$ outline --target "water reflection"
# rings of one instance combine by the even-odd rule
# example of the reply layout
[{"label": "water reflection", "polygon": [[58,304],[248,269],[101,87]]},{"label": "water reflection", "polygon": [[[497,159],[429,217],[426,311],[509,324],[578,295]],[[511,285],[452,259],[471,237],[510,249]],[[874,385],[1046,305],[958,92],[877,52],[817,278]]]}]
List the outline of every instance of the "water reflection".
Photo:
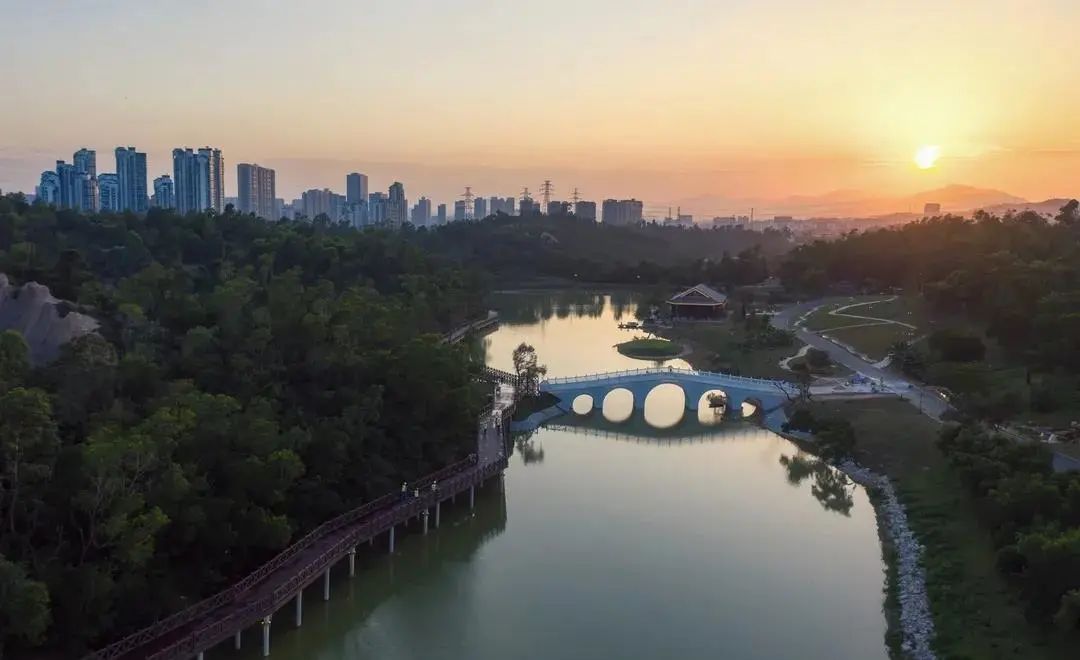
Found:
[{"label": "water reflection", "polygon": [[854,505],[855,484],[844,474],[817,457],[800,451],[793,456],[782,455],[778,461],[785,469],[788,482],[794,486],[799,486],[808,478],[813,477],[811,493],[826,510],[849,516]]},{"label": "water reflection", "polygon": [[[423,624],[399,613],[422,611],[427,600],[438,598],[450,602],[461,595],[462,569],[470,565],[484,546],[505,532],[507,524],[507,501],[502,483],[494,478],[477,493],[474,509],[470,511],[465,498],[457,498],[457,504],[444,504],[440,528],[426,536],[420,535],[415,520],[410,527],[398,529],[397,551],[391,556],[386,554],[385,538],[378,538],[372,547],[360,546],[357,558],[357,578],[350,579],[343,575],[341,565],[335,569],[330,602],[322,602],[322,580],[315,581],[304,598],[305,612],[303,626],[277,625],[278,617],[274,617],[272,657],[285,659],[338,658],[372,660],[385,657],[390,648],[409,643],[410,629]],[[214,650],[214,657],[224,655],[246,658],[262,657],[257,643],[245,643],[240,653],[229,653],[224,644]],[[399,638],[386,640],[380,631],[391,626]],[[245,642],[256,639],[255,629],[245,632]],[[284,607],[289,610],[289,620],[292,614],[291,602]]]},{"label": "water reflection", "polygon": [[517,436],[514,441],[514,448],[521,457],[522,461],[525,465],[542,463],[544,459],[544,452],[543,445],[535,440],[536,430]]}]

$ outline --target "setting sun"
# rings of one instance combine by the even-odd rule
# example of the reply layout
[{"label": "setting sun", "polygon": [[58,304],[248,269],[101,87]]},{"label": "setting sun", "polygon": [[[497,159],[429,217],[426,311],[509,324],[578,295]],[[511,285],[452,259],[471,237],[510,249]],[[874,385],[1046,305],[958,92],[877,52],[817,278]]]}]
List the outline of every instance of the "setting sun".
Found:
[{"label": "setting sun", "polygon": [[914,161],[920,169],[929,169],[934,167],[941,154],[941,148],[936,145],[924,145],[919,148],[915,154]]}]

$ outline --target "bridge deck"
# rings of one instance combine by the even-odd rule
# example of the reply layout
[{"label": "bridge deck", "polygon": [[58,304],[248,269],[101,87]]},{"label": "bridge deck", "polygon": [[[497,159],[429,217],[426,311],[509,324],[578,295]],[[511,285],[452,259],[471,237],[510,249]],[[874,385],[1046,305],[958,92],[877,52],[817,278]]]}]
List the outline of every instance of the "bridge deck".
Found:
[{"label": "bridge deck", "polygon": [[550,378],[541,383],[541,389],[547,391],[571,389],[594,386],[608,386],[622,383],[645,382],[656,380],[669,380],[733,386],[748,390],[776,393],[794,387],[791,383],[780,380],[747,377],[721,373],[671,367],[653,367],[570,377]]},{"label": "bridge deck", "polygon": [[[83,660],[134,659],[168,660],[192,657],[273,613],[340,560],[359,544],[400,524],[503,471],[507,464],[503,430],[511,415],[515,399],[514,388],[500,384],[492,410],[481,418],[477,439],[478,454],[410,484],[421,491],[419,498],[398,493],[389,494],[324,523],[251,574],[229,588],[207,599],[88,656]],[[432,490],[431,484],[436,481],[438,490]]]}]

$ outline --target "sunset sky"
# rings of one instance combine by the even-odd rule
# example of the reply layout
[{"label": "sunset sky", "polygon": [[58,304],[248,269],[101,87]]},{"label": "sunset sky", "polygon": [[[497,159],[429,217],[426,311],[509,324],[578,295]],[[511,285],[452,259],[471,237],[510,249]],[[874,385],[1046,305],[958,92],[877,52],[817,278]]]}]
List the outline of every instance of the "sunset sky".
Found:
[{"label": "sunset sky", "polygon": [[[483,194],[513,194],[551,178],[559,195],[577,185],[587,197],[636,196],[653,205],[707,197],[708,211],[728,212],[745,202],[857,188],[879,196],[901,195],[954,183],[996,188],[1030,199],[1080,194],[1080,2],[1069,0],[846,1],[834,0],[675,1],[581,0],[510,2],[502,0],[242,2],[4,1],[0,30],[0,189],[32,191],[40,172],[82,145],[99,150],[99,171],[112,171],[112,148],[131,144],[149,153],[151,177],[171,172],[171,147],[213,145],[224,149],[227,193],[234,194],[236,162],[258,162],[278,169],[278,194],[289,199],[310,186],[343,189],[347,170],[368,171],[373,190],[400,178],[410,194],[448,202],[468,184]],[[922,145],[938,145],[942,155],[933,168],[919,169],[912,158]]]}]

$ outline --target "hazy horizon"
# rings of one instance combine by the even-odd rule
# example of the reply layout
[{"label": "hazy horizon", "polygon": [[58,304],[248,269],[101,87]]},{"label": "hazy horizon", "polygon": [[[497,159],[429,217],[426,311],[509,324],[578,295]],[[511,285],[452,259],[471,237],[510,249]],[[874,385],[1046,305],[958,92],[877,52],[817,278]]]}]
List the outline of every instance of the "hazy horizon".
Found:
[{"label": "hazy horizon", "polygon": [[[700,214],[740,213],[746,206],[853,189],[870,198],[891,200],[956,183],[994,189],[1033,201],[1074,195],[1080,158],[1080,58],[1070,57],[1067,39],[1048,38],[1080,20],[1080,5],[1062,0],[935,3],[922,1],[855,6],[835,0],[805,6],[792,0],[751,3],[688,2],[675,9],[653,3],[606,0],[556,0],[524,7],[472,0],[452,4],[414,0],[371,6],[339,1],[289,4],[193,2],[164,7],[115,0],[77,9],[59,1],[10,6],[0,29],[0,57],[9,94],[0,109],[0,189],[32,192],[41,172],[82,146],[98,150],[99,172],[113,171],[112,148],[132,145],[148,153],[148,178],[171,172],[172,147],[213,145],[224,150],[227,195],[235,195],[235,164],[252,161],[278,170],[278,196],[289,200],[310,187],[343,190],[347,171],[365,171],[377,191],[400,179],[410,196],[451,203],[468,186],[481,195],[515,195],[550,178],[560,199],[577,186],[584,198],[637,197],[652,208],[699,199],[685,209]],[[926,170],[915,165],[914,153],[924,145],[939,145],[941,157]]]}]

